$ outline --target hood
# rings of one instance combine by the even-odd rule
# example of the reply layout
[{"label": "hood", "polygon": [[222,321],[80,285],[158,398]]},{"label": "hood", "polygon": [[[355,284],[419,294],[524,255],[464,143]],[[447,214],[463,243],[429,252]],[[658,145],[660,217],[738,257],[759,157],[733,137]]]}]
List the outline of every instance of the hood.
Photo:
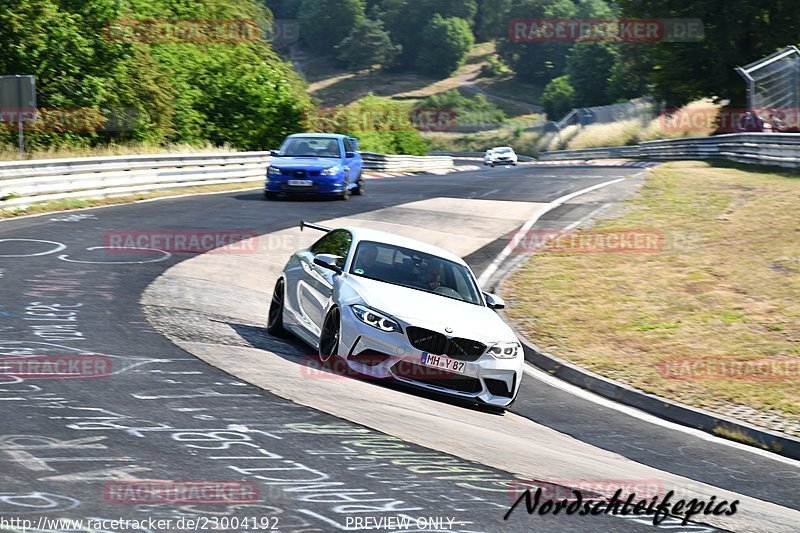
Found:
[{"label": "hood", "polygon": [[281,169],[294,170],[321,170],[342,164],[342,160],[338,158],[306,157],[274,157],[270,162],[270,166],[274,166]]},{"label": "hood", "polygon": [[[357,276],[349,275],[348,281],[352,289],[357,292],[364,304],[393,316],[408,324],[433,330],[455,337],[467,338],[489,344],[494,342],[517,341],[514,333],[495,311],[482,305],[476,305],[439,295]],[[446,332],[445,328],[452,328],[452,333]]]}]

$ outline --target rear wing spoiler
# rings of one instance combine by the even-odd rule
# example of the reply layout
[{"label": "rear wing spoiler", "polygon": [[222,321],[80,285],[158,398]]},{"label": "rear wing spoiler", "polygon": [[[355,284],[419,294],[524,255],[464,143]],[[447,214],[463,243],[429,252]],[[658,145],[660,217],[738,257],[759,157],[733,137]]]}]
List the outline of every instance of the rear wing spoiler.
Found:
[{"label": "rear wing spoiler", "polygon": [[331,232],[333,228],[313,223],[311,223],[301,220],[299,225],[302,232],[305,227],[313,229],[320,231],[327,232]]}]

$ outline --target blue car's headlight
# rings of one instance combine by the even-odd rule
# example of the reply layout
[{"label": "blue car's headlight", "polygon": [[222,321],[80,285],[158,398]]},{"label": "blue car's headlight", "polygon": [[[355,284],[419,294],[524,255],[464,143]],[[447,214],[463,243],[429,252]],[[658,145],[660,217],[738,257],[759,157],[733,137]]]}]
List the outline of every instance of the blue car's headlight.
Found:
[{"label": "blue car's headlight", "polygon": [[357,318],[366,324],[386,332],[403,332],[400,326],[396,321],[377,311],[362,305],[352,305],[351,308]]},{"label": "blue car's headlight", "polygon": [[278,176],[282,175],[282,170],[276,167],[270,166],[267,170],[267,176]]},{"label": "blue car's headlight", "polygon": [[321,175],[326,176],[332,176],[337,174],[343,170],[343,168],[339,166],[335,166],[328,168],[324,169],[321,171]]}]

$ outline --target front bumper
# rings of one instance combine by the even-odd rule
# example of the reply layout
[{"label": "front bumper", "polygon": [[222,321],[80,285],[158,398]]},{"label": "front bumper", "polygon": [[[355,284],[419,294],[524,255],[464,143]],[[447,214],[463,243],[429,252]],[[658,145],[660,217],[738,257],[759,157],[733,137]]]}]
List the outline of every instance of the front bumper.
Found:
[{"label": "front bumper", "polygon": [[312,178],[313,184],[310,186],[292,186],[288,184],[288,179],[271,179],[265,182],[264,191],[277,194],[303,194],[314,195],[341,194],[345,186],[343,177],[333,177],[330,179]]},{"label": "front bumper", "polygon": [[421,364],[423,352],[413,346],[405,332],[409,324],[401,323],[404,333],[394,333],[384,332],[361,322],[347,308],[343,313],[340,356],[346,363],[348,369],[373,379],[392,379],[421,388],[498,407],[505,407],[513,401],[518,391],[523,372],[524,358],[521,353],[515,359],[499,359],[489,354],[484,354],[473,361],[464,361],[463,375],[428,367]]}]

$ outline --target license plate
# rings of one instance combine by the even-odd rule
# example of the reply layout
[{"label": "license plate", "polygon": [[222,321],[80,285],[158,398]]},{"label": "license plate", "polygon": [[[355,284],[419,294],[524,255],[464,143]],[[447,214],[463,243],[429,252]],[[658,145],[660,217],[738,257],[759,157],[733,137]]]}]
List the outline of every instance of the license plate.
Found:
[{"label": "license plate", "polygon": [[441,369],[460,374],[464,374],[465,362],[455,360],[445,356],[435,355],[424,352],[421,357],[421,364],[429,367]]},{"label": "license plate", "polygon": [[288,185],[291,186],[313,186],[313,181],[311,180],[304,180],[290,179],[292,180],[288,180]]}]

